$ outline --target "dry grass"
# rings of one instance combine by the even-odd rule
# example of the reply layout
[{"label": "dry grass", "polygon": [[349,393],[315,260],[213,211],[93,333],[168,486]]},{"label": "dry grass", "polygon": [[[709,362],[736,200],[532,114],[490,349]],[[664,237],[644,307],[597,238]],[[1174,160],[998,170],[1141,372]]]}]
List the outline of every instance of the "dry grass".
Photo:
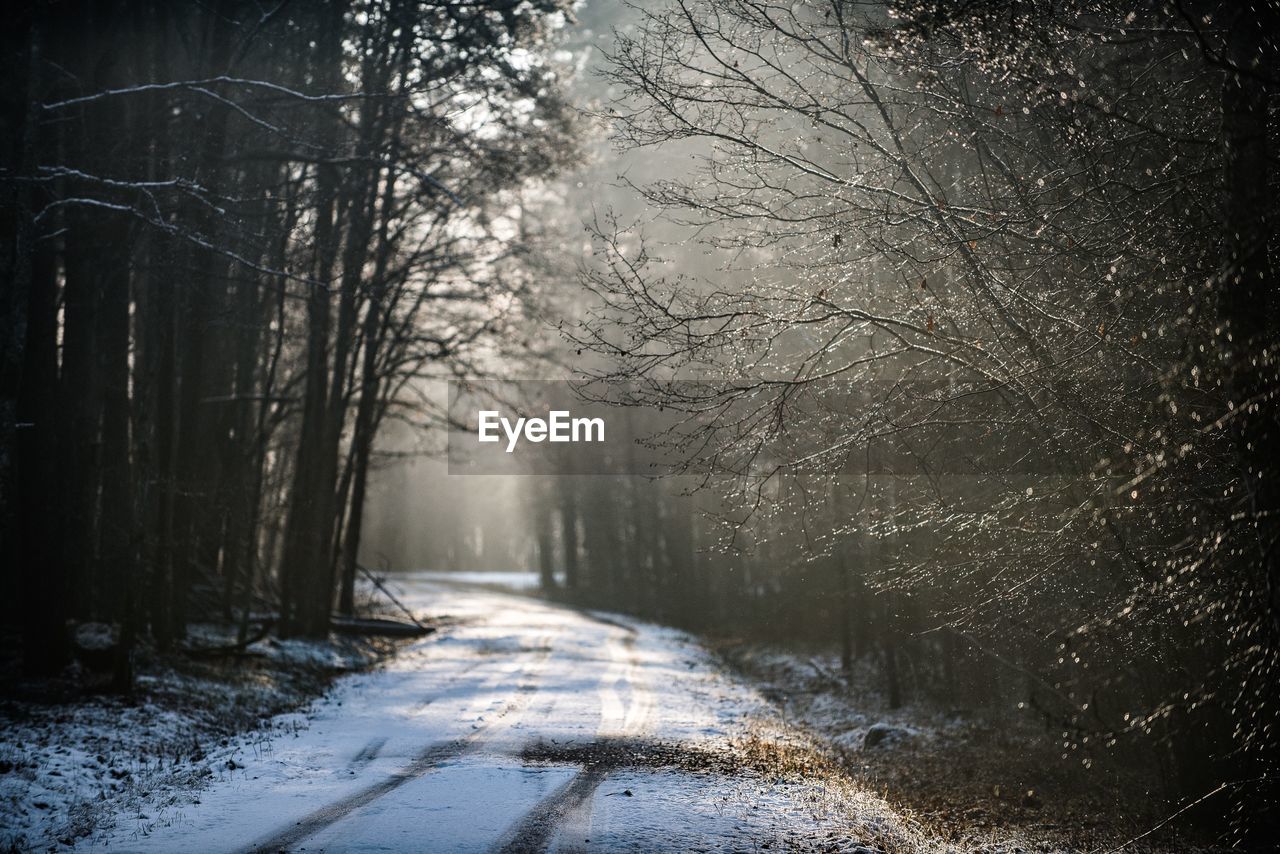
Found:
[{"label": "dry grass", "polygon": [[843,776],[840,767],[831,756],[806,739],[789,734],[781,736],[753,728],[745,737],[720,744],[711,743],[703,744],[640,738],[605,738],[588,741],[549,742],[539,741],[526,746],[519,755],[525,763],[568,765],[608,769],[672,769],[686,772],[734,776],[751,774],[773,781],[817,781]]},{"label": "dry grass", "polygon": [[[881,799],[945,851],[1108,851],[1148,832],[1176,809],[1162,798],[1159,778],[1148,757],[1125,757],[1101,752],[1086,756],[1063,749],[1053,736],[1027,719],[986,720],[973,715],[967,724],[938,726],[947,710],[919,706],[907,712],[889,713],[873,688],[863,684],[843,685],[830,678],[830,670],[803,664],[791,668],[778,666],[781,657],[740,642],[721,642],[717,650],[729,665],[760,685],[762,693],[809,741],[771,731],[737,746],[749,764],[783,773],[808,773]],[[918,725],[927,733],[886,748],[862,749],[859,739],[835,741],[854,720],[866,725],[879,720]],[[1125,848],[1125,852],[1213,850],[1213,841],[1196,829],[1173,823]]]}]

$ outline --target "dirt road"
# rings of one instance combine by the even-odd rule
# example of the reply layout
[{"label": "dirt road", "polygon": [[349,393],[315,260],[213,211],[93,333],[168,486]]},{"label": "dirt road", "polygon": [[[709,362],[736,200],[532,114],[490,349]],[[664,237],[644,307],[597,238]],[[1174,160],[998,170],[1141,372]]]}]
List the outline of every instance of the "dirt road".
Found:
[{"label": "dirt road", "polygon": [[850,790],[826,773],[801,737],[788,731],[753,690],[724,674],[696,643],[670,630],[562,608],[529,598],[426,581],[403,583],[411,606],[456,617],[459,624],[410,648],[377,671],[345,679],[308,714],[275,721],[274,738],[245,749],[244,758],[199,794],[199,801],[111,841],[113,851],[564,851],[859,850],[859,845],[911,844],[911,836],[882,801]]}]

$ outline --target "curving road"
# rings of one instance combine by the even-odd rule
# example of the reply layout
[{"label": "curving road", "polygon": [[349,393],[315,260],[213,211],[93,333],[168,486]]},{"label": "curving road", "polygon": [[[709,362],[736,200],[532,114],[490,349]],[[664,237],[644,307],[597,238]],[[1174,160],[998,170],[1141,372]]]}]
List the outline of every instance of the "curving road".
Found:
[{"label": "curving road", "polygon": [[276,719],[273,739],[245,746],[237,765],[199,794],[200,804],[177,809],[141,831],[114,840],[113,849],[147,851],[625,851],[858,850],[872,828],[880,841],[896,834],[896,818],[882,802],[825,777],[779,776],[760,757],[804,750],[803,740],[777,722],[755,692],[720,672],[707,653],[673,630],[582,613],[524,597],[421,580],[403,582],[412,607],[458,617],[458,625],[412,646],[376,672],[346,678],[307,715]]}]

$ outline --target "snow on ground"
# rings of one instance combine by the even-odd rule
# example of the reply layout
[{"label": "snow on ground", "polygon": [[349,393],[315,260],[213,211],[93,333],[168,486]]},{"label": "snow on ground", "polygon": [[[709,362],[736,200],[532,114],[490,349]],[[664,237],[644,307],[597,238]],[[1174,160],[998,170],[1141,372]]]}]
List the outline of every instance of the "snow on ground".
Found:
[{"label": "snow on ground", "polygon": [[[270,750],[274,737],[287,736],[306,720],[297,716],[270,716],[270,710],[291,707],[322,689],[330,672],[364,667],[378,655],[367,643],[341,639],[325,643],[267,640],[253,646],[259,657],[232,665],[235,676],[229,679],[218,662],[185,662],[182,673],[163,663],[142,668],[133,698],[106,696],[78,697],[72,680],[59,695],[3,702],[0,716],[0,848],[46,850],[73,845],[82,837],[109,839],[114,825],[145,826],[158,814],[175,811],[198,799],[198,789],[236,763],[232,757]],[[192,626],[191,642],[198,646],[215,646],[228,641],[215,627]]]},{"label": "snow on ground", "polygon": [[[77,847],[118,851],[366,850],[755,850],[762,847],[848,851],[920,851],[933,847],[884,801],[827,773],[819,751],[779,721],[763,697],[744,683],[725,675],[703,648],[679,632],[606,615],[588,615],[528,598],[425,580],[396,578],[406,604],[419,613],[446,614],[454,618],[447,631],[412,644],[375,670],[344,677],[306,712],[275,717],[267,737],[232,739],[187,791],[120,809]],[[90,757],[83,751],[67,761],[82,764]]]},{"label": "snow on ground", "polygon": [[514,591],[530,592],[540,588],[540,579],[538,573],[522,571],[442,571],[419,570],[407,573],[398,573],[392,576],[391,580],[411,583],[418,581],[487,586]]},{"label": "snow on ground", "polygon": [[[52,720],[39,717],[30,722],[6,724],[0,749],[0,818],[3,828],[0,843],[10,848],[45,847],[60,840],[67,845],[94,826],[95,805],[110,799],[118,803],[134,801],[137,790],[164,776],[180,778],[200,775],[204,768],[182,768],[182,756],[196,745],[192,721],[148,702],[137,706],[96,704],[74,705]],[[179,779],[189,785],[195,779]]]},{"label": "snow on ground", "polygon": [[896,801],[909,803],[919,824],[946,837],[954,850],[991,854],[1028,851],[1085,852],[1124,850],[1130,853],[1210,850],[1188,840],[1183,830],[1154,835],[1149,831],[1177,807],[1145,809],[1132,793],[1150,791],[1153,782],[1143,769],[1094,751],[1087,768],[1044,741],[1043,720],[1011,703],[1008,714],[974,715],[958,708],[933,704],[920,697],[893,710],[882,692],[883,677],[868,660],[856,661],[850,675],[842,675],[839,657],[826,652],[800,652],[750,641],[721,641],[715,648],[718,656],[751,681],[789,724],[830,746],[832,758],[856,789],[889,792]]},{"label": "snow on ground", "polygon": [[964,721],[955,714],[910,704],[891,710],[876,686],[876,680],[862,661],[851,682],[842,677],[839,657],[829,653],[801,654],[792,651],[755,644],[724,648],[723,653],[735,668],[748,674],[760,685],[760,690],[780,707],[784,717],[819,735],[825,740],[847,751],[863,751],[870,730],[877,730],[881,739],[878,746],[924,745],[933,742]]}]

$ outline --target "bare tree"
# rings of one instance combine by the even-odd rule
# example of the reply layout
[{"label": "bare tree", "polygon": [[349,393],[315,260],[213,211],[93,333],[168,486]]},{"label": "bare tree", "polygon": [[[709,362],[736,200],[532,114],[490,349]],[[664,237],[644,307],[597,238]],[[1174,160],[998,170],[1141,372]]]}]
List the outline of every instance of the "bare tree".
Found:
[{"label": "bare tree", "polygon": [[[596,298],[594,314],[572,337],[609,360],[595,380],[642,389],[619,403],[652,403],[687,412],[694,428],[677,437],[691,469],[714,473],[741,510],[732,522],[777,532],[834,477],[862,474],[878,514],[850,524],[832,552],[869,556],[856,538],[873,537],[876,561],[864,565],[891,696],[901,693],[899,660],[922,641],[948,637],[1018,675],[1034,706],[1078,733],[1120,733],[1131,742],[1168,737],[1177,747],[1177,791],[1190,802],[1227,780],[1238,805],[1253,804],[1270,727],[1258,725],[1257,709],[1269,708],[1273,644],[1241,641],[1273,630],[1269,493],[1238,479],[1242,469],[1264,479],[1274,333],[1266,223],[1266,113],[1275,58],[1263,17],[1209,4],[1202,9],[986,4],[782,4],[759,0],[677,0],[618,37],[609,77],[623,94],[607,113],[621,146],[691,151],[697,169],[634,189],[725,260],[714,277],[672,276],[642,237],[608,217],[595,224],[599,259],[582,276]],[[1102,691],[1116,708],[1146,707],[1147,715],[1102,717],[1096,703]]]}]

